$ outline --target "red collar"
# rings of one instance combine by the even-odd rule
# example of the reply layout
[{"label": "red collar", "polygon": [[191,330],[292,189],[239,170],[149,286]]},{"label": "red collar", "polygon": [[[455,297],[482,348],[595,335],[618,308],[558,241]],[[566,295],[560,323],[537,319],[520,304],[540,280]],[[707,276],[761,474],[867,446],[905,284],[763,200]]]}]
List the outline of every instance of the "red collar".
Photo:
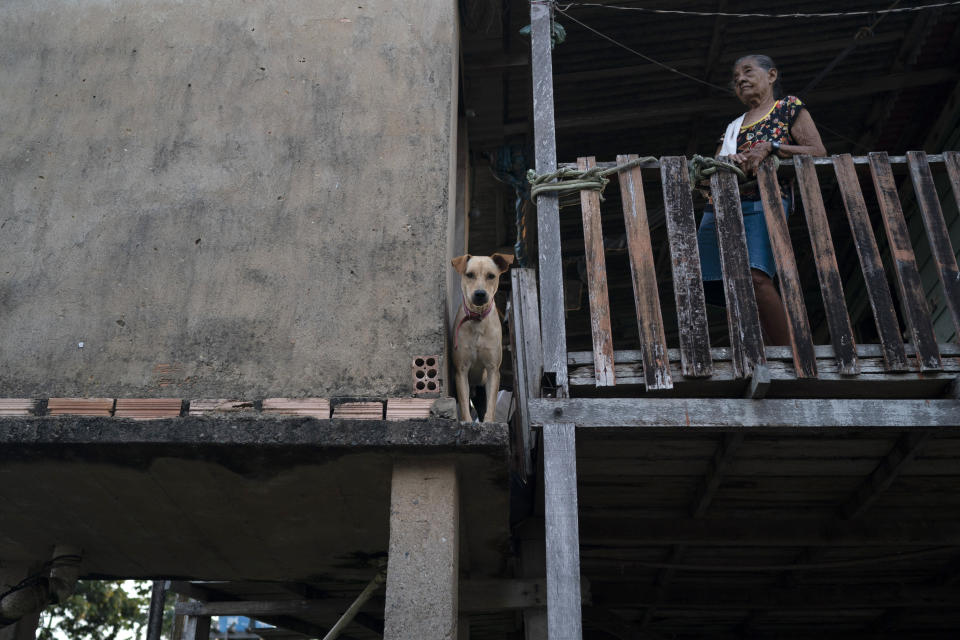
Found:
[{"label": "red collar", "polygon": [[458,344],[458,337],[459,331],[462,325],[469,320],[472,321],[479,321],[485,318],[491,311],[494,307],[493,300],[484,312],[477,312],[470,310],[466,303],[466,299],[463,299],[463,304],[464,316],[456,326],[454,338],[454,348],[456,351]]}]

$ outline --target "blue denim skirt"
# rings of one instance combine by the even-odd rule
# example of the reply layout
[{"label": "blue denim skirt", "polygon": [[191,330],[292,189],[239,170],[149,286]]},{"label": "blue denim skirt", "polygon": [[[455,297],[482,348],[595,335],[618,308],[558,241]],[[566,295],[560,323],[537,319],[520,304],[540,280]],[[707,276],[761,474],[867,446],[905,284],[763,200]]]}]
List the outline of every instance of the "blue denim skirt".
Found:
[{"label": "blue denim skirt", "polygon": [[[776,277],[776,265],[763,212],[761,200],[744,199],[741,203],[743,221],[750,267],[764,272],[772,278]],[[722,286],[706,284],[722,280],[722,271],[717,240],[715,212],[712,205],[708,204],[704,209],[704,213],[697,235],[702,276],[704,280],[708,303],[723,305]],[[790,198],[783,198],[782,202],[785,218],[789,216],[790,206]]]}]

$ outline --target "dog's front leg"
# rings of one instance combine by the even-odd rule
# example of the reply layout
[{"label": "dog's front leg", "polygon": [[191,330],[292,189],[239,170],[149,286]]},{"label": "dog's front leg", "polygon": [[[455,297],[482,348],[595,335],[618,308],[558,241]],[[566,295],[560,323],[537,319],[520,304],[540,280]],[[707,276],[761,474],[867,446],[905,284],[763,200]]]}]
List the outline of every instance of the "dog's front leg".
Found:
[{"label": "dog's front leg", "polygon": [[495,412],[500,380],[500,374],[499,367],[490,369],[486,370],[485,390],[486,392],[486,410],[484,416],[484,422],[496,422]]},{"label": "dog's front leg", "polygon": [[468,422],[472,421],[469,403],[469,395],[468,372],[465,370],[456,370],[455,379],[457,394],[458,407],[462,421]]}]

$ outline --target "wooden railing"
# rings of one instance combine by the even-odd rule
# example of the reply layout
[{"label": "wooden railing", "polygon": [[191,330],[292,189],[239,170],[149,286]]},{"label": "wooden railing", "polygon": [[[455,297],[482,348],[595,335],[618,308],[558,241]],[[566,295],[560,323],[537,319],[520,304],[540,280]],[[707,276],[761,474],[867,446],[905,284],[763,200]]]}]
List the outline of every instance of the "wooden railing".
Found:
[{"label": "wooden railing", "polygon": [[[881,151],[862,157],[840,155],[829,158],[798,157],[784,163],[796,173],[836,365],[829,374],[856,377],[861,370],[816,167],[830,164],[835,173],[876,325],[884,371],[938,372],[942,369],[941,357],[891,165],[906,163],[931,252],[942,284],[946,307],[960,336],[960,274],[929,164],[943,162],[956,200],[960,207],[960,152],[950,151],[934,156],[915,151],[893,159]],[[643,182],[643,172],[658,169],[662,188],[677,315],[680,373],[685,378],[710,378],[714,371],[697,243],[693,202],[685,157],[664,157],[621,172],[619,180],[638,330],[643,384],[647,390],[671,389],[674,381],[665,330],[658,289]],[[733,376],[746,379],[769,374],[749,265],[736,177],[730,172],[717,172],[710,177],[710,190],[715,207]],[[815,380],[823,366],[823,349],[815,349],[790,235],[781,208],[781,195],[773,160],[766,160],[758,171],[758,186],[776,262],[779,285],[788,321],[794,377]],[[614,333],[611,326],[599,193],[584,189],[581,198],[595,386],[617,386]],[[868,164],[897,284],[901,315],[911,349],[905,346],[874,230],[856,171],[856,164]],[[597,164],[593,158],[579,158],[578,168],[617,166],[637,156],[618,156],[617,161]],[[564,318],[555,310],[550,326],[564,328]],[[558,280],[559,274],[544,274],[542,263],[540,279]],[[556,215],[540,224],[559,225]]]}]

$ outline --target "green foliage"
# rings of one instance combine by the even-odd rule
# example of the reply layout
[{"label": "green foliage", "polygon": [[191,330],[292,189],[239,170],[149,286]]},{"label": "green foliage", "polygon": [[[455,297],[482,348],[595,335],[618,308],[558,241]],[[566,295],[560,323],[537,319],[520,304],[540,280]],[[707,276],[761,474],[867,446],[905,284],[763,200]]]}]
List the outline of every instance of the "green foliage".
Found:
[{"label": "green foliage", "polygon": [[84,580],[78,582],[75,593],[62,605],[50,606],[45,611],[38,634],[38,640],[111,640],[140,637],[141,631],[146,625],[150,598],[151,582],[127,582],[123,586],[117,581]]}]

